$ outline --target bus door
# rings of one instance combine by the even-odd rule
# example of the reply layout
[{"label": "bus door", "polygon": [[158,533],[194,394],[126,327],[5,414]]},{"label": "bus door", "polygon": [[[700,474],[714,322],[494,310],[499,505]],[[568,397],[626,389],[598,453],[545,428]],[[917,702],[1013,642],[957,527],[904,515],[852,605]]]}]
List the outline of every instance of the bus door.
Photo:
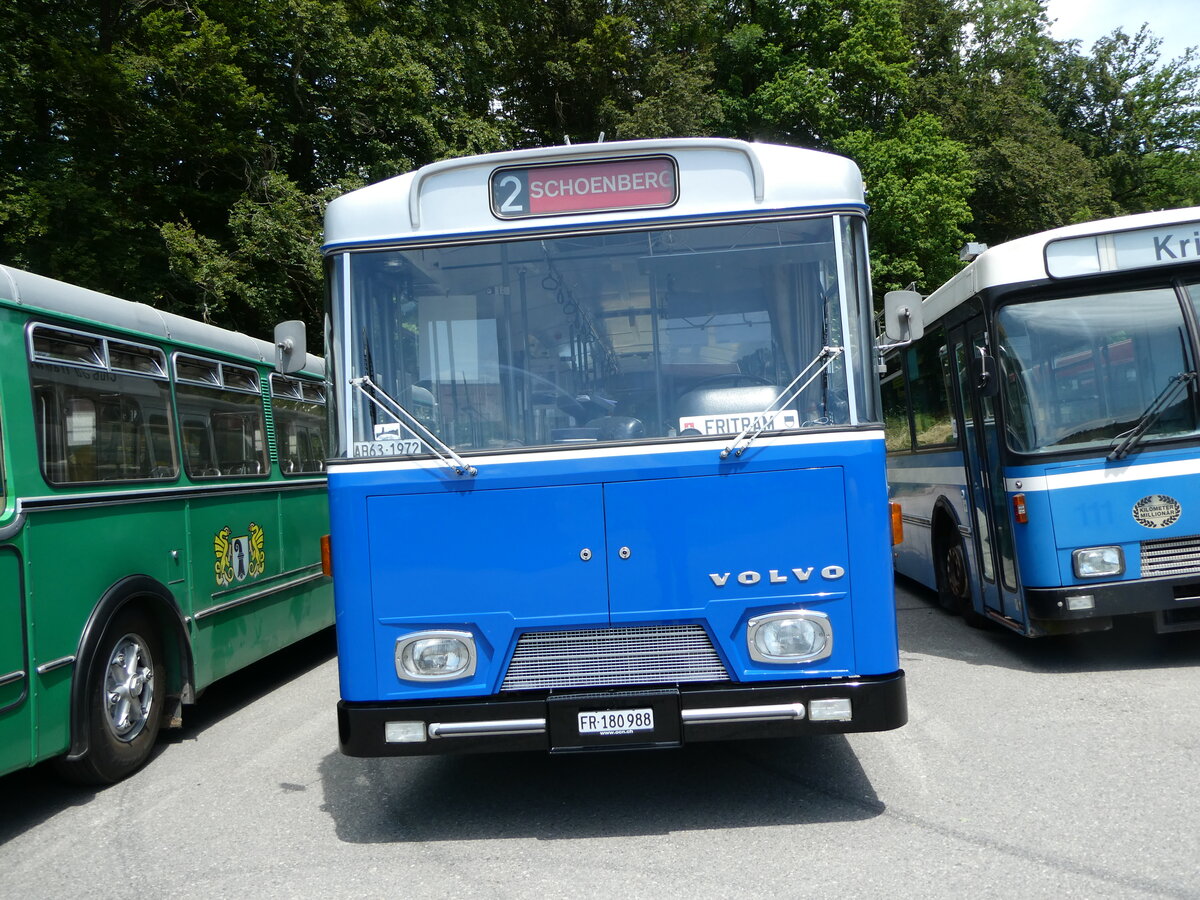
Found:
[{"label": "bus door", "polygon": [[972,528],[976,565],[973,574],[978,584],[983,613],[992,612],[1023,624],[1024,616],[1017,592],[1016,575],[1012,535],[1003,476],[999,463],[1000,438],[995,417],[996,396],[982,396],[977,388],[980,357],[989,353],[985,323],[981,316],[954,330],[951,340],[963,417],[965,458],[973,517]]},{"label": "bus door", "polygon": [[14,547],[0,544],[0,771],[5,771],[28,764],[32,756],[29,691],[31,682],[26,650],[24,614],[24,589],[21,574],[21,558]]}]

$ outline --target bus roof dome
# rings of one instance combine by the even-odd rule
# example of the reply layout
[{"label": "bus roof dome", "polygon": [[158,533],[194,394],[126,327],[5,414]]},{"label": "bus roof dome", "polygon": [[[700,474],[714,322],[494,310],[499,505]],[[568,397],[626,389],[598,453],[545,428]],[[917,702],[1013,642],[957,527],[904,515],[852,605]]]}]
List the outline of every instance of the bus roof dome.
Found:
[{"label": "bus roof dome", "polygon": [[[785,210],[842,209],[865,210],[862,176],[855,162],[829,153],[794,147],[716,138],[683,138],[666,141],[635,141],[556,146],[450,159],[353,191],[331,202],[326,210],[325,249],[422,237],[446,237],[483,230],[502,232],[531,230],[531,223],[504,213],[494,186],[506,171],[518,175],[551,170],[572,174],[558,186],[565,192],[574,188],[603,190],[598,172],[623,160],[655,158],[671,161],[679,181],[672,200],[657,206],[670,209],[672,218],[709,215],[741,208],[749,215]],[[625,206],[617,201],[589,209],[555,213],[548,223],[543,215],[538,226],[542,230],[646,220],[648,206]]]}]

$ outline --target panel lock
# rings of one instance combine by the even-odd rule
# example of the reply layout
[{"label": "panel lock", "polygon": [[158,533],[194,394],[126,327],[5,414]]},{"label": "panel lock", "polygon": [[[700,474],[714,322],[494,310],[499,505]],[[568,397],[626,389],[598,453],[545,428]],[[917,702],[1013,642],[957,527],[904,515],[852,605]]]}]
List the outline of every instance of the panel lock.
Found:
[{"label": "panel lock", "polygon": [[621,559],[629,559],[631,555],[631,549],[627,546],[623,546],[619,549],[618,553]]},{"label": "panel lock", "polygon": [[589,561],[592,557],[592,551],[588,548],[582,548],[579,554],[581,560],[585,561]]}]

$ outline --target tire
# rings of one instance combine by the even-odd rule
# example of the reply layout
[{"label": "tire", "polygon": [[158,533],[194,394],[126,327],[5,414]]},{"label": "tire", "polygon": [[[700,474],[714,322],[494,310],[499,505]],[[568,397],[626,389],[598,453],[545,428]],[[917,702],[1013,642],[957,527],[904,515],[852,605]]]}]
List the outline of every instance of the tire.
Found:
[{"label": "tire", "polygon": [[952,614],[958,614],[971,603],[964,548],[960,536],[950,535],[938,541],[935,557],[935,573],[939,605]]},{"label": "tire", "polygon": [[166,685],[161,638],[152,620],[140,611],[126,609],[118,613],[105,628],[91,665],[82,699],[88,736],[88,752],[79,760],[59,762],[59,771],[72,781],[87,784],[110,784],[129,776],[147,761],[156,741],[162,719]]},{"label": "tire", "polygon": [[990,624],[989,620],[975,610],[971,593],[965,550],[960,536],[954,533],[939,543],[939,551],[936,557],[936,574],[939,603],[950,613],[960,615],[969,626],[975,628],[987,628]]}]

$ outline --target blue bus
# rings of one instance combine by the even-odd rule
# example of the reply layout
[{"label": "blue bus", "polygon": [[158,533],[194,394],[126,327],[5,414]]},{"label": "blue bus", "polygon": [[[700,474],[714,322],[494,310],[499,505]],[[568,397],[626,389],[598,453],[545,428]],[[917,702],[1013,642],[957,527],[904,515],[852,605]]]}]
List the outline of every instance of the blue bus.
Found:
[{"label": "blue bus", "polygon": [[972,624],[996,622],[1024,635],[1035,636],[1107,629],[1118,616],[1149,615],[1160,632],[1200,628],[1200,396],[1196,366],[1200,343],[1200,207],[1093,221],[1032,235],[981,251],[957,276],[918,304],[924,334],[910,346],[889,352],[882,386],[892,498],[904,507],[904,541],[894,548],[896,570],[936,590],[944,606],[962,612]]},{"label": "blue bus", "polygon": [[891,729],[907,717],[894,614],[884,440],[875,372],[862,181],[851,161],[809,150],[717,139],[678,139],[553,147],[447,160],[350,193],[329,204],[326,221],[333,454],[328,467],[340,683],[340,745],[349,756],[376,756],[530,749],[558,752],[673,746],[707,740]]}]

